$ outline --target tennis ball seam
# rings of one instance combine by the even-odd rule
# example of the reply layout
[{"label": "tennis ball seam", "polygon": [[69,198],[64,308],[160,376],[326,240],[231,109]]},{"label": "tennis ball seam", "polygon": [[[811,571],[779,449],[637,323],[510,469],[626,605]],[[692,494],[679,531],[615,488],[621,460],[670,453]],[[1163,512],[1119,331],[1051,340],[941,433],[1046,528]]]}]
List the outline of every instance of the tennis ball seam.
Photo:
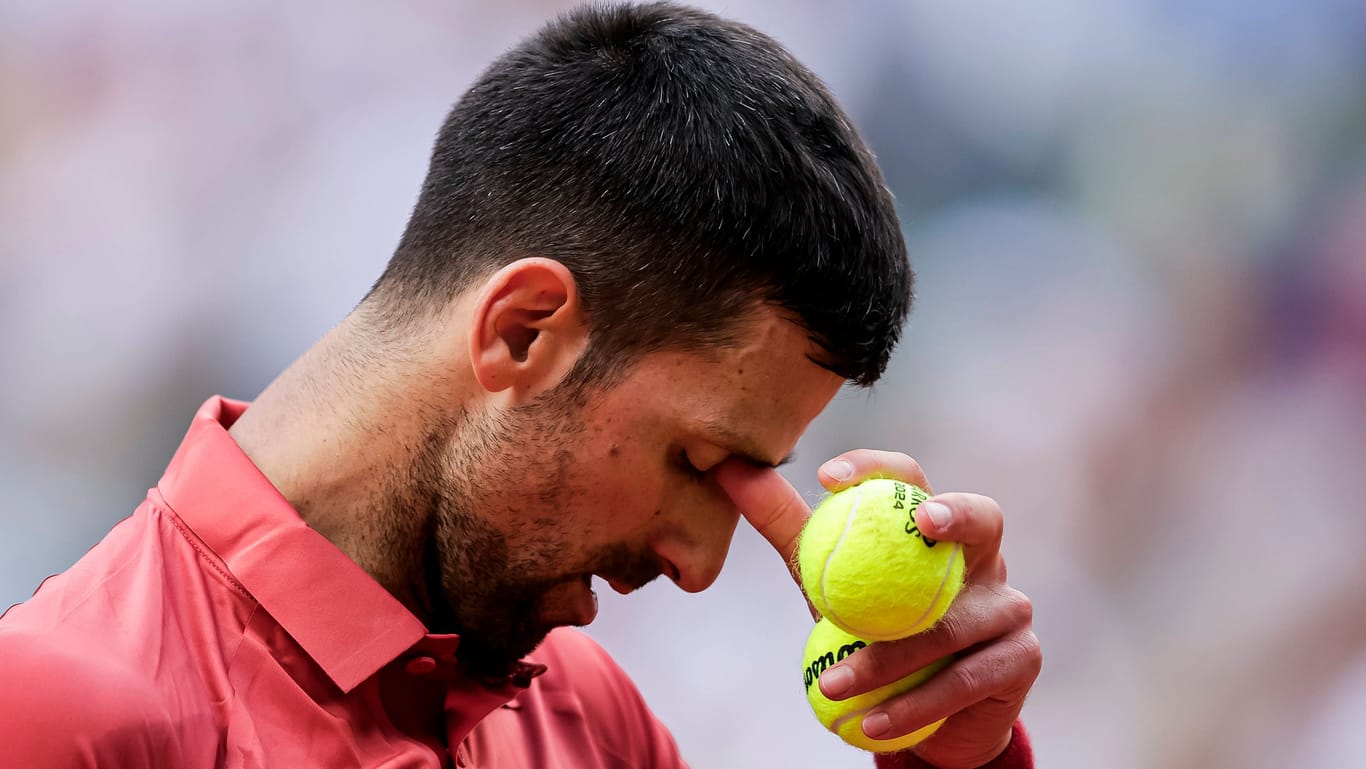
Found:
[{"label": "tennis ball seam", "polygon": [[961,545],[953,542],[953,547],[947,562],[940,582],[932,599],[928,604],[924,612],[911,624],[910,628],[919,627],[934,609],[937,605],[952,574],[954,565],[961,552]]},{"label": "tennis ball seam", "polygon": [[871,737],[862,731],[862,719],[889,701],[925,683],[946,666],[949,658],[942,658],[898,680],[868,692],[842,700],[831,700],[819,689],[819,673],[866,648],[869,643],[834,625],[830,618],[821,618],[812,628],[803,651],[803,676],[808,704],[823,727],[849,745],[877,753],[900,751],[919,743],[934,734],[942,724],[941,720],[901,736],[885,739]]},{"label": "tennis ball seam", "polygon": [[853,527],[853,522],[859,511],[864,491],[864,486],[854,486],[855,497],[845,518],[845,526],[835,544],[829,549],[822,564],[820,585],[821,589],[820,601],[822,606],[818,607],[825,614],[829,614],[837,624],[848,624],[829,607],[826,600],[827,589],[826,580],[831,571],[830,564],[838,552],[841,545]]},{"label": "tennis ball seam", "polygon": [[[837,623],[856,631],[857,626],[848,622],[830,607],[826,599],[827,589],[826,580],[831,571],[830,564],[849,533],[853,528],[854,521],[860,510],[864,487],[860,485],[853,487],[855,495],[845,520],[845,524],[838,539],[827,553],[822,565],[820,587],[820,594],[817,609]],[[925,620],[935,609],[953,573],[953,568],[961,553],[961,544],[955,542],[934,595],[926,605],[925,610],[902,630],[894,631],[893,637],[899,638],[912,635],[912,630],[925,629],[920,627]]]},{"label": "tennis ball seam", "polygon": [[860,719],[872,709],[872,706],[869,707],[850,711],[833,720],[827,728],[838,735],[840,731],[848,722],[856,717]]}]

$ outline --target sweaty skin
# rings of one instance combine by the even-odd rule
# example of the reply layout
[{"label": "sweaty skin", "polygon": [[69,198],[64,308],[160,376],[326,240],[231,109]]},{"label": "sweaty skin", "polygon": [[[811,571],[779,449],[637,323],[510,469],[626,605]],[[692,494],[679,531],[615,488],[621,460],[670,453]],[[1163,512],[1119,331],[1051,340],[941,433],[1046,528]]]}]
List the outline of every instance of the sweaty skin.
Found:
[{"label": "sweaty skin", "polygon": [[553,626],[589,624],[597,612],[589,577],[595,574],[626,592],[663,573],[687,591],[700,591],[716,580],[740,513],[707,472],[728,458],[772,468],[791,453],[800,435],[840,388],[842,380],[810,359],[819,352],[802,329],[767,306],[757,306],[734,347],[700,353],[668,350],[645,355],[608,386],[565,387],[566,377],[585,349],[590,335],[569,272],[552,260],[526,258],[498,271],[400,344],[376,344],[376,322],[359,309],[271,384],[232,428],[232,436],[310,525],[328,537],[435,630],[462,634],[462,659],[482,672],[501,671],[533,649]]}]

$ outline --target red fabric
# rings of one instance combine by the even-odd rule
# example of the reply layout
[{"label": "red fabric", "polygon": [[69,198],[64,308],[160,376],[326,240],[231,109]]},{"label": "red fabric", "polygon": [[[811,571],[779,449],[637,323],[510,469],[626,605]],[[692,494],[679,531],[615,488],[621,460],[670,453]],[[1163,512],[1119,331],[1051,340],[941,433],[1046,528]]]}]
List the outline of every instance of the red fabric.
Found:
[{"label": "red fabric", "polygon": [[239,449],[226,430],[247,406],[214,398],[202,407],[164,477],[139,508],[67,572],[47,579],[31,599],[0,616],[0,740],[7,766],[122,768],[161,767],[423,767],[475,765],[489,767],[683,767],[674,742],[644,704],[632,683],[599,646],[577,631],[557,629],[510,680],[480,684],[455,672],[458,636],[427,634],[421,622],[332,544],[310,529]]},{"label": "red fabric", "polygon": [[[1017,721],[1013,726],[1011,742],[999,756],[977,769],[1033,769],[1034,763],[1028,736],[1021,722]],[[904,751],[899,753],[879,755],[875,757],[875,769],[935,769],[931,765],[921,760],[912,751]]]}]

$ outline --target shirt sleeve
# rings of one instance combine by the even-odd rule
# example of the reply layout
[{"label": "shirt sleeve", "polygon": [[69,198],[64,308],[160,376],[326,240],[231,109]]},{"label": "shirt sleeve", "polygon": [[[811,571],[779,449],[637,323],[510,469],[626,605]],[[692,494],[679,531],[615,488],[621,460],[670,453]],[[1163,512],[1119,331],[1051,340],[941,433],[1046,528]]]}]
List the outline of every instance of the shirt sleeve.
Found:
[{"label": "shirt sleeve", "polygon": [[[979,769],[1033,769],[1034,764],[1032,752],[1027,734],[1021,721],[1017,721],[1013,726],[1011,742],[999,756]],[[910,751],[904,751],[897,753],[876,755],[875,760],[875,769],[934,769],[929,764],[921,760]]]},{"label": "shirt sleeve", "polygon": [[62,769],[138,769],[174,765],[179,756],[169,720],[147,683],[122,672],[93,656],[87,657],[50,648],[48,641],[31,633],[0,628],[0,748],[7,764]]}]

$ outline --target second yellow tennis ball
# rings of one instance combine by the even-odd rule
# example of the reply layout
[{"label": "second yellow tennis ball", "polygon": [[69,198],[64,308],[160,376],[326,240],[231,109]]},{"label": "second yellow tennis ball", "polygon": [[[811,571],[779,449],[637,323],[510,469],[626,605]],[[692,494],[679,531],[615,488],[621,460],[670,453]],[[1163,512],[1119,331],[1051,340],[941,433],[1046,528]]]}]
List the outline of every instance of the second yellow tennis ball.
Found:
[{"label": "second yellow tennis ball", "polygon": [[960,544],[926,538],[915,523],[915,511],[929,496],[916,486],[898,480],[871,479],[831,495],[816,508],[803,531],[798,552],[798,563],[804,590],[818,612],[844,631],[869,641],[896,640],[930,628],[944,614],[962,586],[964,571],[963,554]]},{"label": "second yellow tennis ball", "polygon": [[818,679],[822,672],[867,645],[865,641],[846,633],[825,620],[821,620],[813,628],[808,638],[804,654],[804,682],[809,703],[820,722],[850,745],[874,752],[893,752],[912,747],[935,733],[944,720],[939,721],[897,738],[880,740],[869,737],[862,731],[862,719],[871,708],[922,683],[949,663],[949,658],[944,658],[901,679],[863,694],[837,701],[826,698],[819,688]]}]

